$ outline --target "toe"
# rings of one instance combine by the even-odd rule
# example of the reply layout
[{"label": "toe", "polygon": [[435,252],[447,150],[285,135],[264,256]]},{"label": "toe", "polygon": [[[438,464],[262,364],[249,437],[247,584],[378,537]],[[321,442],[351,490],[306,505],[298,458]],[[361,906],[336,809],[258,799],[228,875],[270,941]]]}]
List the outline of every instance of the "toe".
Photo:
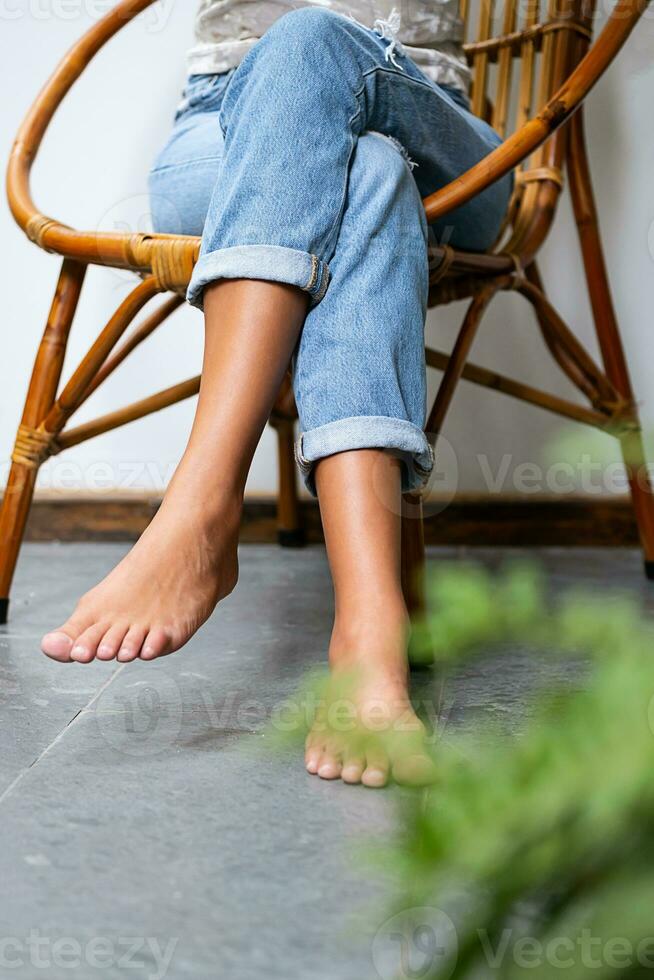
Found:
[{"label": "toe", "polygon": [[93,624],[77,636],[70,653],[71,660],[81,663],[87,663],[91,661],[95,658],[98,645],[107,630],[106,624]]},{"label": "toe", "polygon": [[45,635],[41,642],[41,651],[51,658],[61,662],[70,662],[72,649],[77,639],[86,629],[92,623],[92,619],[80,614],[78,608],[71,618],[57,629]]},{"label": "toe", "polygon": [[398,758],[393,760],[392,770],[393,778],[397,783],[413,786],[426,786],[432,784],[436,781],[437,772],[436,767],[426,750],[408,755],[402,755]]},{"label": "toe", "polygon": [[318,764],[317,773],[320,778],[328,780],[336,779],[340,777],[342,770],[342,752],[337,744],[332,742],[327,744]]},{"label": "toe", "polygon": [[363,785],[373,788],[379,788],[385,786],[388,781],[390,764],[386,752],[380,747],[370,747],[366,754],[366,766],[361,777],[361,781]]},{"label": "toe", "polygon": [[341,777],[344,782],[354,784],[360,783],[366,765],[365,756],[356,754],[347,754],[344,759],[342,769]]},{"label": "toe", "polygon": [[318,766],[317,773],[320,778],[326,780],[333,780],[340,777],[342,770],[342,766],[340,761],[330,756],[323,756],[320,760]]},{"label": "toe", "polygon": [[70,653],[74,643],[75,637],[66,632],[64,626],[60,629],[52,632],[45,635],[41,642],[41,646],[42,652],[52,659],[61,662],[70,662]]},{"label": "toe", "polygon": [[97,649],[97,659],[105,661],[111,660],[115,658],[120,648],[127,631],[127,627],[123,625],[114,625],[107,630],[100,642]]},{"label": "toe", "polygon": [[117,655],[117,660],[123,663],[130,662],[137,658],[140,654],[147,631],[145,628],[137,626],[131,626],[127,632]]},{"label": "toe", "polygon": [[152,660],[171,652],[172,646],[169,636],[165,630],[159,626],[150,630],[145,639],[140,655],[142,660]]},{"label": "toe", "polygon": [[317,774],[319,763],[324,751],[324,744],[310,735],[307,739],[305,749],[305,765],[308,772],[312,774]]}]

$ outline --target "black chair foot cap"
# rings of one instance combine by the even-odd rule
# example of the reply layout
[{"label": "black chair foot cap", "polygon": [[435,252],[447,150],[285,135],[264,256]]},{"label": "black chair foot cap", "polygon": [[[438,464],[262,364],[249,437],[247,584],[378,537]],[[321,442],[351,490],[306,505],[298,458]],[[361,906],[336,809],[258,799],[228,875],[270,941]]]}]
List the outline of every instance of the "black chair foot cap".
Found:
[{"label": "black chair foot cap", "polygon": [[8,619],[9,598],[0,598],[0,625],[6,624]]},{"label": "black chair foot cap", "polygon": [[645,560],[644,563],[645,574],[648,580],[654,581],[654,560]]},{"label": "black chair foot cap", "polygon": [[294,530],[278,529],[278,542],[281,547],[292,548],[296,548],[303,547],[306,542],[304,528],[292,529]]}]

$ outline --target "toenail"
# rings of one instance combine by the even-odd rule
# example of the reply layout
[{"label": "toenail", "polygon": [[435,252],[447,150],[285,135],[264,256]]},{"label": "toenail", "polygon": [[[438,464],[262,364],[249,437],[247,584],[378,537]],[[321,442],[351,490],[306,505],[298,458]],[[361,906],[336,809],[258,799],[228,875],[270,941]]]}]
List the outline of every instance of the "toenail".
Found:
[{"label": "toenail", "polygon": [[81,645],[77,645],[72,648],[71,656],[80,655],[84,655],[88,652],[85,647]]},{"label": "toenail", "polygon": [[380,782],[385,783],[387,776],[383,771],[376,769],[369,769],[365,774],[368,781],[372,780],[376,784]]}]

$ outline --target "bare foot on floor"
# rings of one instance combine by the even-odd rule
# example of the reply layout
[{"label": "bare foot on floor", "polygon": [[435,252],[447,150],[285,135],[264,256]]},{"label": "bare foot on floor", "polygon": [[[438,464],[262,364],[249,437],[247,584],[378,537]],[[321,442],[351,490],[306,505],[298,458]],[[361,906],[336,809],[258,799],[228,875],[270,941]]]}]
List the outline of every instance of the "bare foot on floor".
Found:
[{"label": "bare foot on floor", "polygon": [[376,788],[383,787],[390,781],[408,785],[426,785],[434,782],[436,771],[429,749],[425,727],[415,713],[409,697],[406,651],[406,624],[388,623],[371,618],[367,623],[345,630],[335,627],[330,647],[331,680],[306,741],[305,762],[308,772],[328,780],[341,779],[347,783],[357,783]]},{"label": "bare foot on floor", "polygon": [[219,519],[215,514],[209,520],[206,507],[190,505],[180,494],[172,494],[170,500],[167,496],[155,517],[135,546],[107,577],[80,600],[72,616],[61,627],[42,638],[42,651],[56,661],[88,663],[95,659],[128,662],[137,659],[150,660],[175,651],[185,644],[211,614],[217,603],[233,589],[238,576],[237,547],[240,506],[235,504],[222,508]]}]

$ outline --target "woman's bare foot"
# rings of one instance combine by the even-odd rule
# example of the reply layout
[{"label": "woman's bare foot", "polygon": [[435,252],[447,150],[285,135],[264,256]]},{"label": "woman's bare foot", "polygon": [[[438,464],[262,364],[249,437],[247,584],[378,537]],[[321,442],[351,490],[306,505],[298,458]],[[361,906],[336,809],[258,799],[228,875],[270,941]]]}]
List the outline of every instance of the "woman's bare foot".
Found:
[{"label": "woman's bare foot", "polygon": [[73,615],[60,627],[42,639],[42,651],[56,661],[88,663],[94,659],[128,662],[138,658],[149,660],[176,651],[187,642],[210,615],[218,601],[228,595],[236,583],[238,573],[237,548],[240,507],[238,499],[211,508],[206,500],[191,498],[173,484],[156,516],[131,551],[102,582],[81,598]]},{"label": "woman's bare foot", "polygon": [[424,785],[435,781],[435,767],[428,750],[426,729],[415,713],[409,697],[406,649],[407,622],[401,612],[391,619],[376,614],[347,625],[336,623],[330,646],[330,668],[332,680],[326,697],[317,713],[306,741],[305,761],[308,772],[330,780],[339,778],[348,783],[361,783],[369,787],[382,787],[392,780],[401,784]]},{"label": "woman's bare foot", "polygon": [[211,614],[217,602],[233,589],[237,576],[237,540],[244,487],[251,460],[278,393],[306,313],[307,293],[283,283],[225,279],[208,286],[204,293],[205,346],[199,399],[189,442],[157,515],[130,553],[103,582],[82,598],[72,617],[62,627],[44,637],[41,647],[48,656],[63,662],[101,660],[151,660],[180,648]]}]

